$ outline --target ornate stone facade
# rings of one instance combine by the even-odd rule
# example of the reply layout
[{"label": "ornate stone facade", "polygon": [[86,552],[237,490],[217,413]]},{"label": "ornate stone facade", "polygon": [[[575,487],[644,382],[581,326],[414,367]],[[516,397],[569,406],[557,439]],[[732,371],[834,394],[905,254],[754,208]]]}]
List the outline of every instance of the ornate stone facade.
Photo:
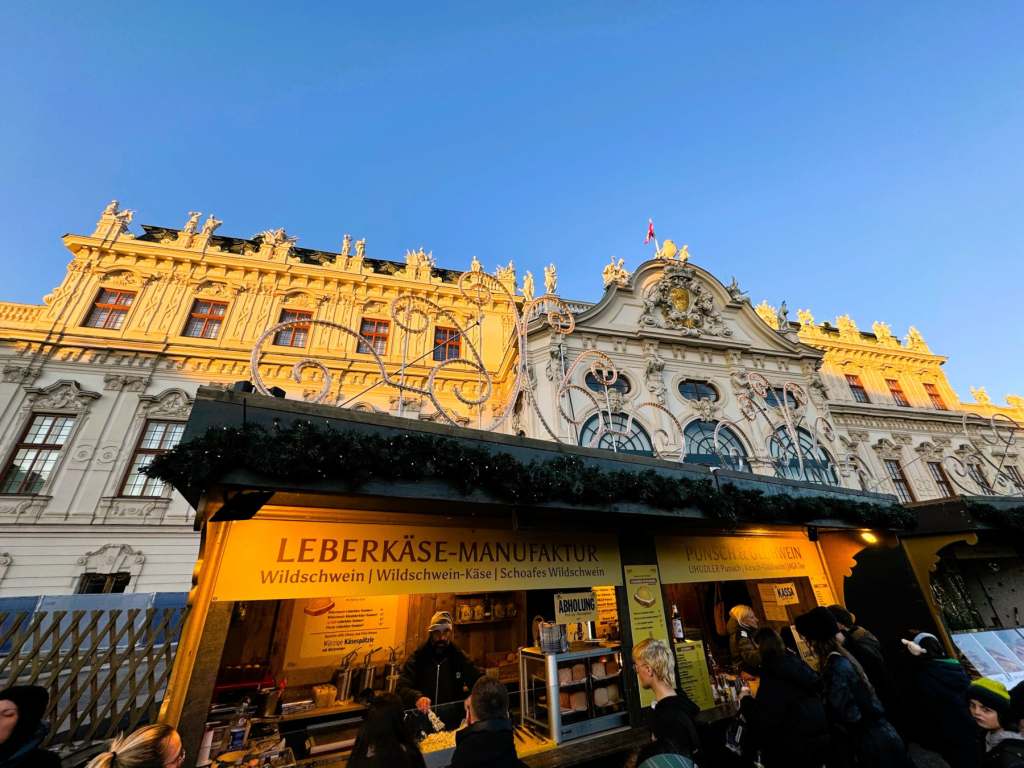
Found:
[{"label": "ornate stone facade", "polygon": [[[455,350],[464,358],[473,346],[498,398],[505,392],[513,365],[508,319],[512,300],[495,291],[486,301],[471,300],[459,283],[461,272],[436,267],[432,254],[418,248],[393,261],[371,257],[365,239],[345,235],[341,253],[299,247],[299,238],[277,227],[248,239],[220,236],[221,220],[189,210],[181,230],[143,225],[139,234],[130,228],[134,214],[114,202],[105,208],[92,234],[64,236],[71,258],[63,281],[38,305],[0,303],[0,473],[6,470],[35,413],[63,414],[75,419],[48,477],[31,495],[0,494],[1,595],[69,592],[83,573],[108,561],[89,553],[131,550],[128,591],[187,590],[198,546],[190,507],[176,492],[128,482],[148,425],[187,422],[196,387],[212,383],[226,386],[253,379],[251,355],[258,338],[285,317],[300,317],[285,335],[269,334],[257,363],[260,381],[298,399],[320,395],[329,380],[328,399],[351,407],[424,419],[438,419],[435,402],[463,423],[477,425],[483,409],[463,402],[480,375],[468,365],[450,362],[436,371],[435,326],[462,329]],[[396,399],[394,388],[381,384],[381,365],[393,380],[434,392],[435,401],[411,394]],[[375,322],[374,354],[360,347],[365,321]],[[415,293],[418,303],[406,316],[394,309],[394,300]],[[101,316],[96,305],[119,301],[113,293],[131,300]],[[501,274],[513,293],[516,279],[511,264]]]}]

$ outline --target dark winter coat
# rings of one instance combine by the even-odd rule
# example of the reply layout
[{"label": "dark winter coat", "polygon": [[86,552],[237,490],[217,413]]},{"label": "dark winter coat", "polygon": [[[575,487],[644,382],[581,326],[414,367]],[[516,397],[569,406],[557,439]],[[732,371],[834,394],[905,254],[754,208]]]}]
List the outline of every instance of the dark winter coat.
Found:
[{"label": "dark winter coat", "polygon": [[412,708],[418,699],[424,696],[428,697],[433,705],[464,700],[481,674],[465,654],[453,644],[449,643],[441,657],[437,656],[429,641],[419,647],[406,661],[398,681],[397,692],[405,707]]},{"label": "dark winter coat", "polygon": [[507,719],[492,719],[477,722],[456,732],[456,746],[451,763],[451,768],[527,768],[518,758],[515,746],[512,722]]},{"label": "dark winter coat", "polygon": [[738,671],[743,671],[753,674],[758,674],[761,663],[760,653],[752,637],[757,630],[742,626],[734,617],[730,617],[727,626],[731,656],[732,660]]},{"label": "dark winter coat", "polygon": [[965,705],[970,679],[957,660],[911,657],[908,662],[907,699],[912,705],[907,712],[913,712],[914,739],[924,747],[940,754],[951,768],[978,768],[980,755],[976,742],[977,725]]},{"label": "dark winter coat", "polygon": [[750,724],[766,768],[797,768],[801,766],[820,766],[828,754],[829,738],[829,727],[821,697],[821,678],[797,655],[788,653],[781,657],[768,659],[763,662],[759,688],[756,697],[745,697],[742,701],[742,713]]},{"label": "dark winter coat", "polygon": [[699,755],[699,740],[693,719],[700,711],[698,706],[681,690],[677,690],[676,695],[667,697],[656,702],[651,713],[648,723],[655,740],[641,748],[637,761],[639,765],[649,758],[659,754],[675,754],[687,757],[695,757]]},{"label": "dark winter coat", "polygon": [[39,747],[49,732],[49,724],[44,721],[37,724],[33,733],[19,744],[8,742],[0,746],[8,748],[0,752],[0,768],[61,768],[60,758],[54,753]]},{"label": "dark winter coat", "polygon": [[897,702],[895,693],[882,651],[881,645],[876,636],[865,628],[855,625],[845,635],[844,647],[861,666],[882,704],[888,718],[892,718],[896,713]]},{"label": "dark winter coat", "polygon": [[908,768],[910,764],[904,743],[892,725],[886,720],[882,706],[872,689],[861,677],[849,659],[838,653],[832,653],[825,661],[822,676],[824,688],[824,704],[830,727],[832,739],[830,766],[857,766],[861,768]]},{"label": "dark winter coat", "polygon": [[1024,768],[1024,742],[1021,738],[1011,737],[1002,740],[986,752],[981,763],[982,768]]},{"label": "dark winter coat", "polygon": [[362,758],[351,758],[347,764],[347,768],[426,768],[425,759],[420,751],[398,745],[399,754],[368,755]]}]

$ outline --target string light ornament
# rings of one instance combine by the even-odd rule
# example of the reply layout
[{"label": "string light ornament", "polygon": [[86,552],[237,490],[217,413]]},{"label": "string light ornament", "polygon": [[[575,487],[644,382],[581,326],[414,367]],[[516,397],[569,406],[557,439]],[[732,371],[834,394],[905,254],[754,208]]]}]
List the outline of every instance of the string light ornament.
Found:
[{"label": "string light ornament", "polygon": [[[521,394],[535,407],[536,394],[525,369],[527,326],[533,319],[542,318],[557,333],[571,333],[576,324],[568,305],[557,296],[549,294],[530,300],[517,299],[503,281],[479,269],[461,273],[457,283],[460,296],[476,309],[478,319],[468,326],[453,312],[419,295],[401,295],[390,302],[388,312],[391,322],[406,333],[405,339],[427,334],[440,322],[456,331],[461,343],[458,357],[433,362],[422,386],[410,382],[409,367],[421,362],[426,354],[410,361],[407,357],[408,344],[402,344],[400,367],[391,373],[372,341],[344,324],[317,318],[304,318],[278,323],[266,329],[256,341],[249,359],[255,391],[265,395],[271,394],[260,367],[267,342],[284,329],[318,327],[337,331],[356,340],[357,348],[371,355],[377,378],[362,394],[379,385],[398,392],[402,403],[407,395],[424,397],[432,403],[439,419],[453,426],[464,426],[467,420],[466,413],[446,405],[439,396],[440,382],[457,379],[448,390],[467,411],[475,409],[482,415],[485,405],[491,405],[491,423],[479,425],[483,430],[496,431],[509,419]],[[510,306],[513,319],[513,330],[502,355],[514,354],[516,360],[513,380],[507,392],[498,398],[496,385],[468,331],[480,325],[484,308],[503,300]],[[292,366],[289,378],[301,384],[306,373],[313,372],[323,379],[319,391],[305,398],[311,403],[327,403],[334,388],[334,375],[328,365],[315,357],[304,357]],[[355,398],[345,399],[340,388],[330,404],[341,407],[349,405]]]}]

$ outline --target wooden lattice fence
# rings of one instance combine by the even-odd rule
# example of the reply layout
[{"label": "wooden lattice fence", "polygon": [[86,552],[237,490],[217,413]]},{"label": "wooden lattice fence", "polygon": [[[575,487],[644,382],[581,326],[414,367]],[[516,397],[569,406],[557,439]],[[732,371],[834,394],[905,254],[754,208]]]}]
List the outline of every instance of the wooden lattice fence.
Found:
[{"label": "wooden lattice fence", "polygon": [[46,745],[67,754],[155,720],[163,697],[186,612],[182,606],[161,607],[14,611],[0,611],[0,686],[37,684],[50,690],[50,703],[47,716],[52,728]]}]

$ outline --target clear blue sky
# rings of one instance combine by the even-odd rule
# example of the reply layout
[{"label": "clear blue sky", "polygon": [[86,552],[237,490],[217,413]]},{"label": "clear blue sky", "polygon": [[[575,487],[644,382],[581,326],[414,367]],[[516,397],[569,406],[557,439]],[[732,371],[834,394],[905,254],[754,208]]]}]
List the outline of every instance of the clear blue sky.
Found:
[{"label": "clear blue sky", "polygon": [[986,385],[997,402],[1008,392],[1024,393],[1024,314],[1024,3],[814,2],[525,3],[496,4],[244,3],[6,3],[0,11],[4,42],[0,49],[0,263],[4,268],[3,300],[36,302],[61,279],[68,255],[59,241],[63,232],[87,232],[111,197],[138,211],[136,222],[181,227],[188,209],[211,211],[225,221],[220,233],[239,236],[282,225],[305,246],[336,250],[345,231],[368,239],[368,256],[396,259],[422,243],[446,267],[465,267],[476,253],[488,268],[513,258],[520,271],[556,261],[563,296],[596,300],[601,269],[613,253],[634,266],[648,255],[641,242],[649,215],[662,236],[690,245],[691,257],[726,281],[735,274],[754,299],[812,309],[819,322],[848,311],[863,329],[885,319],[899,336],[915,323],[935,351],[948,355],[947,374],[965,400],[968,384]]}]

